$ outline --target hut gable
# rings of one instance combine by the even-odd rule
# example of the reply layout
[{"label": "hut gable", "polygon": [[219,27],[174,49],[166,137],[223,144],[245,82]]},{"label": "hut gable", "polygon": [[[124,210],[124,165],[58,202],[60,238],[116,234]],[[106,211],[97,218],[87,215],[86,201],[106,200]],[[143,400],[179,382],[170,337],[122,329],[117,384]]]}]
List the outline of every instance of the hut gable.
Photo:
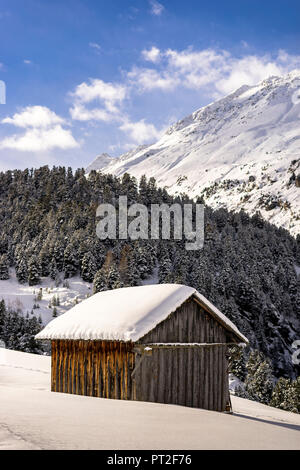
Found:
[{"label": "hut gable", "polygon": [[[197,302],[194,296],[188,299],[173,313],[138,340],[138,343],[142,343],[146,344],[153,343],[221,343],[231,342],[233,335],[205,309]],[[233,341],[238,342],[238,338],[234,338]]]},{"label": "hut gable", "polygon": [[[157,326],[175,312],[169,320],[175,323],[173,333],[164,340],[163,336],[159,336],[159,341],[181,341],[185,334],[186,342],[190,342],[189,337],[199,339],[199,335],[192,334],[193,322],[197,314],[209,316],[209,324],[215,325],[215,332],[220,331],[213,341],[218,341],[217,337],[222,336],[219,324],[234,336],[236,342],[247,342],[246,338],[242,335],[233,323],[228,319],[204,297],[191,287],[175,284],[159,284],[124,288],[101,292],[90,297],[74,307],[64,314],[50,322],[35,338],[40,339],[63,340],[94,340],[129,341],[136,342],[143,338]],[[184,314],[185,310],[184,305],[186,301],[193,302],[192,314]],[[179,322],[182,314],[187,322],[182,332],[179,325],[175,326],[176,321]],[[203,335],[203,342],[208,341],[212,334],[208,329]],[[162,332],[163,326],[157,328]]]}]

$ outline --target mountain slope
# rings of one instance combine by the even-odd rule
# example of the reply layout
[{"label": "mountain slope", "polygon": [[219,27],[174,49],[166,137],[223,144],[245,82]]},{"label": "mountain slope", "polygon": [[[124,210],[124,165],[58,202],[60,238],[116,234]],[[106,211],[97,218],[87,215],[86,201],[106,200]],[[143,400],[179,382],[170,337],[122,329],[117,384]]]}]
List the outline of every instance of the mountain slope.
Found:
[{"label": "mountain slope", "polygon": [[91,171],[92,170],[96,170],[111,163],[112,157],[106,153],[102,153],[102,154],[97,156],[88,166],[86,169],[86,171],[87,173]]},{"label": "mountain slope", "polygon": [[189,116],[170,127],[159,141],[149,146],[143,146],[105,164],[100,161],[93,168],[119,176],[127,172],[138,178],[144,174],[155,177],[159,185],[166,186],[169,192],[174,194],[185,192],[194,197],[202,195],[208,205],[236,210],[243,208],[251,214],[259,210],[266,219],[278,226],[283,226],[295,235],[300,232],[300,83],[300,70],[291,73],[284,77],[271,77],[254,86],[243,86],[228,96],[196,111]]}]

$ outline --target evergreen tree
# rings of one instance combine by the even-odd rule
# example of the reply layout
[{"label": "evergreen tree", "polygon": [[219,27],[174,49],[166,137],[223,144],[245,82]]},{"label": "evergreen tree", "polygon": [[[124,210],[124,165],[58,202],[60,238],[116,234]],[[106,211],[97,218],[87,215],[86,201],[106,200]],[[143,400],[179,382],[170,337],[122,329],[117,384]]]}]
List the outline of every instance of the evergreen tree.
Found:
[{"label": "evergreen tree", "polygon": [[2,255],[0,258],[0,280],[8,280],[9,278],[9,266],[8,259],[6,255]]},{"label": "evergreen tree", "polygon": [[29,259],[28,266],[28,282],[30,286],[32,286],[38,284],[40,281],[40,266],[36,257],[32,257]]},{"label": "evergreen tree", "polygon": [[140,277],[133,250],[128,243],[122,247],[120,258],[119,269],[120,280],[123,286],[137,286]]},{"label": "evergreen tree", "polygon": [[164,250],[161,256],[159,267],[159,282],[162,283],[169,283],[173,281],[173,277],[172,274],[173,268],[171,260],[169,254],[167,250]]},{"label": "evergreen tree", "polygon": [[297,412],[294,402],[295,402],[295,397],[293,393],[293,388],[291,382],[291,380],[281,377],[277,382],[272,394],[270,405],[279,408],[283,409],[287,411]]},{"label": "evergreen tree", "polygon": [[51,279],[55,280],[57,278],[58,274],[58,270],[55,258],[53,257],[50,262],[49,269],[49,274],[51,278]]},{"label": "evergreen tree", "polygon": [[[64,263],[64,248],[61,242],[62,241],[57,240],[54,246],[53,253],[53,255],[57,270],[60,272],[63,271]],[[51,276],[52,278],[53,273],[52,272]]]},{"label": "evergreen tree", "polygon": [[234,347],[234,346],[229,349],[229,369],[230,373],[234,374],[235,376],[243,382],[245,380],[246,374],[246,362],[244,352],[244,348],[240,347]]},{"label": "evergreen tree", "polygon": [[112,252],[108,251],[105,261],[101,269],[97,271],[94,279],[93,286],[93,292],[95,293],[106,290],[118,288],[123,286],[118,269],[117,269]]},{"label": "evergreen tree", "polygon": [[50,248],[48,244],[46,244],[42,249],[38,257],[38,262],[40,267],[40,271],[42,276],[49,276],[50,271],[50,267],[51,257]]},{"label": "evergreen tree", "polygon": [[245,385],[245,389],[249,398],[253,400],[258,401],[265,404],[269,404],[274,386],[274,378],[272,372],[272,368],[269,361],[263,358],[261,353],[254,351],[250,353],[249,359],[247,363],[247,368],[248,374],[246,378]]},{"label": "evergreen tree", "polygon": [[4,302],[0,302],[0,338],[5,344],[6,348],[27,352],[41,354],[42,352],[42,346],[35,340],[35,336],[42,328],[41,320],[38,320],[34,315],[30,319],[28,313],[25,317],[21,311],[6,308]]},{"label": "evergreen tree", "polygon": [[27,263],[25,259],[26,258],[22,258],[16,267],[16,275],[18,282],[23,284],[27,282],[28,280],[28,276]]},{"label": "evergreen tree", "polygon": [[83,257],[81,265],[81,276],[84,281],[89,282],[93,282],[97,270],[96,268],[96,264],[94,255],[89,251]]},{"label": "evergreen tree", "polygon": [[4,326],[6,322],[7,313],[5,303],[3,299],[1,300],[0,301],[0,339],[2,339]]},{"label": "evergreen tree", "polygon": [[78,259],[76,254],[76,250],[73,244],[69,243],[71,244],[68,244],[64,252],[64,274],[65,278],[69,278],[76,275],[78,268]]}]

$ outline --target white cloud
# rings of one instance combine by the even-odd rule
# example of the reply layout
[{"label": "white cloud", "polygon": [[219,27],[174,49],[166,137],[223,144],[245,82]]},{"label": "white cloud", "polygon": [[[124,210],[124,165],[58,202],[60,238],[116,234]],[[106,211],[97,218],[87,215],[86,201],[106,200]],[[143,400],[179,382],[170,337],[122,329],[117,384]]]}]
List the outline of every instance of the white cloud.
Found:
[{"label": "white cloud", "polygon": [[162,4],[155,0],[150,0],[151,9],[151,13],[156,16],[160,16],[164,10],[165,8]]},{"label": "white cloud", "polygon": [[158,131],[153,124],[146,123],[144,119],[137,122],[126,121],[120,126],[120,130],[126,133],[129,138],[136,144],[141,144],[143,143],[158,140],[161,135],[161,131]]},{"label": "white cloud", "polygon": [[130,79],[132,86],[137,86],[138,90],[142,92],[145,91],[149,91],[155,89],[159,89],[167,91],[173,90],[180,82],[179,78],[173,75],[168,71],[158,71],[154,69],[133,67],[133,68],[128,74],[128,78]]},{"label": "white cloud", "polygon": [[108,122],[114,119],[114,115],[110,113],[104,109],[99,108],[89,109],[79,103],[75,103],[71,109],[70,107],[70,112],[72,120],[84,121],[88,121],[92,120]]},{"label": "white cloud", "polygon": [[153,46],[150,50],[143,50],[142,52],[142,56],[143,56],[145,60],[155,63],[156,63],[160,60],[161,56],[160,51],[157,47]]},{"label": "white cloud", "polygon": [[285,72],[281,65],[278,61],[271,61],[266,57],[259,58],[255,56],[248,56],[239,60],[233,60],[231,64],[231,68],[228,74],[224,78],[220,78],[216,83],[216,89],[223,94],[227,94],[235,90],[245,84],[250,85],[254,85],[266,78],[273,75],[280,75]]},{"label": "white cloud", "polygon": [[[74,100],[73,106],[70,109],[71,119],[85,121],[92,120],[109,121],[114,119],[120,115],[120,106],[125,99],[128,91],[126,85],[115,83],[105,82],[100,79],[91,79],[89,83],[84,82],[77,86],[75,90],[71,95]],[[87,105],[93,101],[97,101],[101,103],[101,107],[92,109],[89,109]]]},{"label": "white cloud", "polygon": [[[84,82],[77,86],[75,90],[71,95],[75,101],[70,109],[70,115],[73,120],[86,121],[101,121],[105,122],[114,121],[122,132],[126,133],[131,142],[129,145],[133,146],[137,144],[155,140],[160,136],[160,133],[153,124],[147,123],[143,120],[136,122],[132,122],[122,108],[123,101],[129,96],[130,88],[129,84],[122,85],[117,83],[111,83],[105,82],[99,79],[91,79],[89,83]],[[90,103],[101,102],[102,107],[89,107]],[[145,87],[147,82],[148,77],[145,77]]]},{"label": "white cloud", "polygon": [[24,64],[28,65],[32,64],[32,61],[27,59],[24,59],[23,62]]},{"label": "white cloud", "polygon": [[231,92],[245,84],[253,85],[272,75],[282,75],[300,66],[300,56],[291,55],[284,51],[280,50],[275,58],[268,55],[261,56],[245,55],[240,58],[233,57],[228,51],[211,49],[197,50],[190,48],[181,51],[170,49],[164,51],[154,48],[142,51],[142,55],[146,61],[153,61],[153,68],[133,67],[128,74],[128,78],[135,82],[139,92],[143,92],[158,89],[165,91],[171,91],[180,86],[196,90],[201,90],[212,97],[217,97]]},{"label": "white cloud", "polygon": [[[133,122],[122,108],[123,101],[129,96],[130,90],[129,84],[108,83],[98,79],[93,79],[88,83],[84,82],[77,86],[75,90],[71,95],[75,101],[70,109],[70,115],[73,120],[86,121],[105,121],[103,122],[115,121],[119,129],[127,134],[128,137],[131,141],[131,145],[152,141],[158,138],[161,134],[152,123],[147,123],[143,120]],[[91,108],[87,106],[98,101],[103,107],[95,107]],[[145,71],[144,86],[147,86],[147,81],[155,77],[148,77]],[[155,70],[150,73],[155,75]],[[134,73],[131,78],[134,79]]]},{"label": "white cloud", "polygon": [[90,102],[96,99],[103,100],[108,108],[112,106],[117,102],[121,102],[125,99],[126,95],[126,88],[124,85],[105,82],[100,79],[91,79],[89,84],[84,82],[77,86],[76,90],[72,94],[75,98],[84,103]]},{"label": "white cloud", "polygon": [[31,127],[48,127],[52,125],[64,123],[64,120],[55,113],[48,108],[43,106],[28,106],[19,113],[15,113],[12,118],[8,117],[3,119],[1,122],[4,123],[11,124],[15,126],[24,128]]},{"label": "white cloud", "polygon": [[74,138],[70,130],[61,127],[66,121],[48,108],[43,106],[32,106],[24,108],[21,112],[13,114],[13,117],[6,117],[1,122],[21,128],[26,129],[23,134],[14,134],[3,139],[0,143],[0,148],[13,149],[21,151],[33,151],[33,152],[50,150],[54,148],[67,149],[74,148],[80,146]]},{"label": "white cloud", "polygon": [[41,128],[36,128],[28,129],[23,135],[14,135],[4,138],[0,143],[0,148],[13,149],[21,151],[30,151],[34,152],[50,150],[54,148],[67,149],[78,147],[79,145],[74,138],[70,130],[63,129],[59,124],[49,129]]},{"label": "white cloud", "polygon": [[96,49],[98,51],[102,50],[101,49],[101,47],[98,43],[92,42],[90,42],[89,45],[90,47]]},{"label": "white cloud", "polygon": [[[179,51],[169,49],[165,51],[159,51],[159,55],[161,62],[157,68],[149,68],[133,67],[128,74],[129,79],[134,80],[140,91],[149,91],[155,89],[160,89],[166,91],[171,91],[179,86],[183,86],[187,88],[197,89],[211,83],[219,78],[220,71],[226,69],[226,61],[228,53],[223,51],[219,53],[213,50],[209,49],[201,51],[193,51],[190,49]],[[148,60],[147,54],[153,50],[148,51],[143,51],[143,56]]]}]

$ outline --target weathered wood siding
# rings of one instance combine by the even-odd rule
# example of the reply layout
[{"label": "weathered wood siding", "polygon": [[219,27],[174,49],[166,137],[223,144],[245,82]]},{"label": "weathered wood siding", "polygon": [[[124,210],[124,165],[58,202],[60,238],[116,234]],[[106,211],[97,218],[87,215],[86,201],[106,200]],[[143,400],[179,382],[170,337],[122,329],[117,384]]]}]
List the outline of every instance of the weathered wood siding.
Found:
[{"label": "weathered wood siding", "polygon": [[152,349],[152,355],[137,355],[136,362],[140,361],[140,365],[137,369],[134,378],[136,390],[136,400],[182,405],[219,411],[225,411],[229,396],[228,383],[228,364],[226,356],[227,347],[223,345],[215,345],[194,348]]},{"label": "weathered wood siding", "polygon": [[211,343],[223,343],[227,342],[228,333],[220,323],[218,322],[197,303],[192,299],[187,301],[166,319],[159,324],[138,341],[138,343],[154,343],[158,342],[163,343]]},{"label": "weathered wood siding", "polygon": [[52,354],[51,391],[107,398],[126,399],[134,399],[134,391],[132,388],[131,374],[134,367],[135,355],[132,350],[133,348],[133,343],[124,343],[112,341],[86,341],[58,340],[52,342]]},{"label": "weathered wood siding", "polygon": [[[137,400],[177,404],[219,411],[224,411],[229,400],[228,362],[226,357],[227,347],[223,345],[202,347],[165,349],[153,349],[152,356],[144,356],[141,360],[141,364],[135,376]],[[231,336],[224,327],[199,305],[192,297],[167,318],[137,342],[142,344],[161,343],[225,343],[231,341]]]}]

